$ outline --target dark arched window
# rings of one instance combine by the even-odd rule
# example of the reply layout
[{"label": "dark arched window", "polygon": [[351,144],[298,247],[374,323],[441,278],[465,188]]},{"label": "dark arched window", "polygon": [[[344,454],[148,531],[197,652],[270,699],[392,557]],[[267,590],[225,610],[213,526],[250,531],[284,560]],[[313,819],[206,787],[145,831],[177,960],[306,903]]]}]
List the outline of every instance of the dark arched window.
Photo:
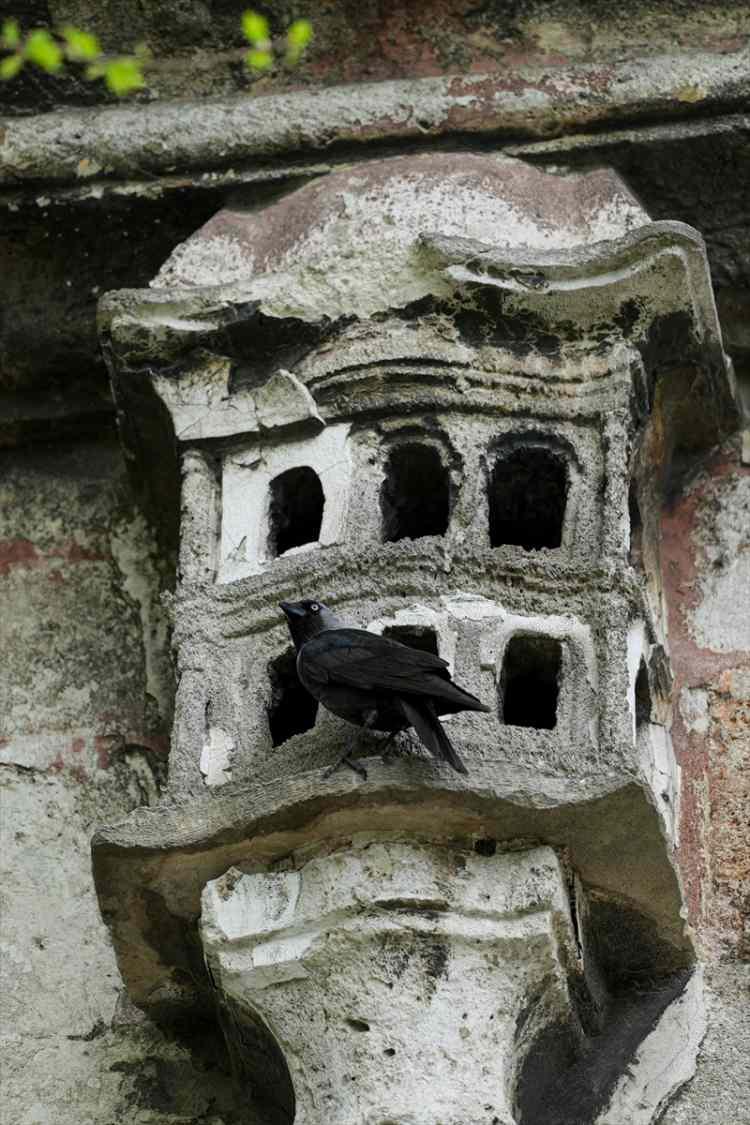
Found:
[{"label": "dark arched window", "polygon": [[631,565],[638,566],[642,563],[643,529],[641,513],[638,497],[638,490],[636,480],[632,478],[630,484],[628,498],[629,532],[629,560]]},{"label": "dark arched window", "polygon": [[558,548],[561,544],[567,494],[567,465],[562,455],[540,445],[519,446],[506,453],[500,453],[490,474],[489,487],[489,529],[491,546],[517,545],[529,550],[544,548]]},{"label": "dark arched window", "polygon": [[318,540],[322,522],[324,503],[324,496],[321,482],[313,469],[304,466],[287,470],[272,480],[270,486],[269,551],[272,557],[276,557],[295,547]]},{"label": "dark arched window", "polygon": [[530,727],[540,729],[553,729],[556,725],[562,650],[560,640],[537,634],[520,634],[512,637],[506,646],[501,679],[501,719],[507,725]]},{"label": "dark arched window", "polygon": [[433,446],[417,443],[410,443],[396,447],[391,451],[386,467],[386,474],[381,489],[381,507],[383,523],[383,538],[387,542],[446,534],[450,512],[450,488],[448,470],[443,464],[438,451]]},{"label": "dark arched window", "polygon": [[273,746],[279,746],[295,734],[302,733],[314,727],[316,718],[318,703],[305,689],[300,682],[296,670],[296,652],[291,647],[270,663],[268,669],[271,686],[271,699],[268,708],[269,727]]},{"label": "dark arched window", "polygon": [[636,729],[639,730],[651,721],[651,693],[648,669],[644,660],[642,658],[635,684],[635,709]]}]

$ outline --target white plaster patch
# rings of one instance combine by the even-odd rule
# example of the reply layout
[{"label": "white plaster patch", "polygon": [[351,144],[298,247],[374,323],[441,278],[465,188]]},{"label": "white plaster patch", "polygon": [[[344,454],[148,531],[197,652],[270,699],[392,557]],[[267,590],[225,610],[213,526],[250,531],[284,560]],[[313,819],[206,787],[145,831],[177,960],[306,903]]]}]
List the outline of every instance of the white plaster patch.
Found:
[{"label": "white plaster patch", "polygon": [[62,760],[63,755],[69,752],[71,744],[77,736],[77,732],[72,734],[67,731],[65,735],[55,734],[44,734],[25,736],[17,736],[0,742],[0,764],[13,765],[26,769],[44,771],[50,768],[56,760]]},{"label": "white plaster patch", "polygon": [[450,615],[462,620],[482,621],[505,617],[508,613],[501,604],[479,595],[458,591],[454,594],[442,597],[441,600]]},{"label": "white plaster patch", "polygon": [[680,768],[675,757],[670,732],[663,726],[653,723],[644,723],[639,731],[637,744],[639,769],[654,795],[656,806],[674,846],[679,845]]},{"label": "white plaster patch", "polygon": [[244,453],[234,453],[226,457],[223,468],[222,519],[219,582],[228,582],[261,572],[274,559],[269,548],[270,484],[278,475],[292,468],[310,467],[320,479],[324,495],[322,521],[318,540],[292,549],[295,553],[340,542],[343,533],[350,485],[351,462],[348,444],[349,424],[339,424],[325,429],[313,436],[271,446],[256,445]]},{"label": "white plaster patch", "polygon": [[201,751],[199,767],[207,787],[217,787],[225,784],[231,780],[232,774],[232,758],[236,747],[234,741],[228,733],[217,727],[211,727]]},{"label": "white plaster patch", "polygon": [[293,423],[312,419],[324,425],[313,397],[308,389],[293,373],[280,369],[265,382],[255,393],[255,399],[259,423],[262,429],[280,428]]},{"label": "white plaster patch", "polygon": [[253,391],[240,389],[230,392],[229,383],[231,364],[225,357],[207,357],[202,364],[175,377],[157,374],[153,376],[154,387],[171,414],[177,439],[181,441],[192,441],[243,434],[257,434],[261,429],[272,430],[300,422],[311,421],[324,425],[312,395],[295,374],[279,369],[259,388]]},{"label": "white plaster patch", "polygon": [[264,875],[260,877],[243,873],[235,868],[230,868],[223,876],[208,883],[203,893],[202,908],[202,925],[225,941],[235,941],[248,934],[258,935],[269,934],[290,924],[296,912],[301,886],[301,875],[296,872]]},{"label": "white plaster patch", "polygon": [[688,732],[703,734],[707,733],[709,726],[709,714],[708,693],[706,689],[684,687],[680,693],[679,702],[680,713]]}]

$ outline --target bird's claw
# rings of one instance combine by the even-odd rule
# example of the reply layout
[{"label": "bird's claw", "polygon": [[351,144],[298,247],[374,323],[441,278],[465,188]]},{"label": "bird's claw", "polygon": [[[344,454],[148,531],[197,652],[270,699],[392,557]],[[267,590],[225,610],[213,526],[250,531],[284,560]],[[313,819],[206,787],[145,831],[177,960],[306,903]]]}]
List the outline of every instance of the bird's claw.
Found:
[{"label": "bird's claw", "polygon": [[342,765],[346,765],[356,773],[365,781],[368,777],[366,769],[351,757],[351,751],[347,751],[347,753],[341,756],[335,763],[325,770],[323,775],[324,779],[330,778]]}]

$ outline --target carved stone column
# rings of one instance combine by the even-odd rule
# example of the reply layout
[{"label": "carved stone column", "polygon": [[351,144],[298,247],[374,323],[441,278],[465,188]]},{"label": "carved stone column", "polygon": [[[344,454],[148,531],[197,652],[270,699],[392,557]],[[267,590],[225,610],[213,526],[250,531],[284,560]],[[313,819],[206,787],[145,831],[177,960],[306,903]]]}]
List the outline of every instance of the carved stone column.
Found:
[{"label": "carved stone column", "polygon": [[[262,1125],[420,1125],[651,1122],[692,1068],[701,1032],[700,979],[674,864],[678,772],[671,749],[669,641],[661,597],[657,519],[665,481],[735,424],[731,372],[723,353],[703,245],[698,234],[680,223],[652,222],[615,174],[551,175],[512,160],[462,153],[397,158],[334,173],[260,208],[224,209],[173,254],[149,290],[107,295],[100,325],[129,446],[154,517],[171,547],[182,503],[180,569],[173,613],[178,686],[169,786],[162,805],[102,831],[93,844],[98,891],[132,997],[158,1019],[213,1013],[226,1037],[248,1121]],[[491,706],[490,713],[452,716],[448,729],[470,771],[466,780],[407,747],[388,764],[378,758],[376,737],[317,711],[298,684],[279,600],[306,595],[323,599],[353,623],[439,652],[462,683]],[[367,780],[325,768],[351,746],[366,767]]]},{"label": "carved stone column", "polygon": [[226,1003],[259,1016],[282,1048],[295,1094],[295,1121],[300,1125],[326,1121],[333,1125],[427,1125],[487,1121],[512,1125],[516,1076],[533,1036],[548,1031],[580,1035],[567,978],[577,975],[578,951],[568,909],[565,878],[553,849],[543,848],[487,856],[401,842],[374,842],[309,860],[300,871],[248,876],[234,869],[207,885],[203,898],[201,934],[211,975]]}]

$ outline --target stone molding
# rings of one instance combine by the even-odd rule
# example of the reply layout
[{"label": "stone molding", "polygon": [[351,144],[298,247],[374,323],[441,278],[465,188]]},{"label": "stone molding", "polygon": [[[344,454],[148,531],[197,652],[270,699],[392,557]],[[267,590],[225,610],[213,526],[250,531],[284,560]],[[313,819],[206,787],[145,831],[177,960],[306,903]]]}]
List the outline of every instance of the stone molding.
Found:
[{"label": "stone molding", "polygon": [[730,53],[702,51],[609,63],[606,92],[602,92],[601,67],[595,63],[566,66],[557,82],[547,67],[518,68],[518,89],[509,88],[506,80],[493,74],[393,80],[255,97],[240,96],[202,100],[189,105],[190,129],[183,128],[187,116],[185,101],[119,107],[76,110],[0,119],[0,185],[42,183],[45,191],[84,183],[87,194],[94,195],[111,179],[142,181],[143,174],[169,177],[173,169],[202,169],[197,180],[212,186],[232,164],[277,156],[285,160],[302,150],[325,151],[335,142],[362,145],[372,140],[417,141],[458,131],[541,139],[622,118],[648,120],[675,102],[686,112],[679,91],[692,90],[699,72],[703,83],[698,104],[704,116],[710,106],[746,108],[748,96],[748,49],[743,47]]}]

